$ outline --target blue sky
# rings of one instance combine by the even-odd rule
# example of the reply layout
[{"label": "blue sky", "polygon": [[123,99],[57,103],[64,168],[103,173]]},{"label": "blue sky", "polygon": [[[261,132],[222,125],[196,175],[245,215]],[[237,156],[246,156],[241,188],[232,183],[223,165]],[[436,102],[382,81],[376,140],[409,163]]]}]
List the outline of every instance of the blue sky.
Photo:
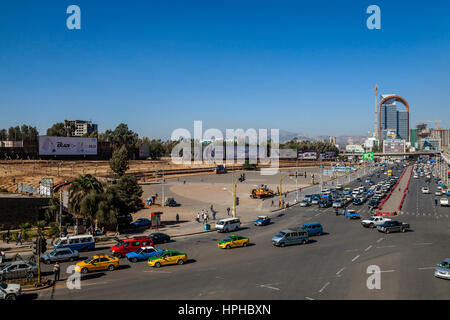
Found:
[{"label": "blue sky", "polygon": [[[164,0],[122,1],[74,0],[43,1],[5,0],[0,2],[0,129],[25,123],[37,126],[42,135],[53,123],[67,119],[93,120],[102,132],[123,122],[142,136],[168,138],[175,128],[188,128],[192,133],[194,120],[203,120],[203,128],[275,128],[314,135],[364,135],[373,128],[374,97],[371,89],[378,83],[381,93],[395,93],[404,97],[411,105],[411,127],[419,120],[442,119],[441,126],[450,128],[450,1],[444,1],[299,1],[196,1]],[[66,7],[76,3],[81,9],[81,30],[68,30],[66,26]],[[376,3],[381,9],[381,30],[368,30],[366,26],[366,7]]]}]

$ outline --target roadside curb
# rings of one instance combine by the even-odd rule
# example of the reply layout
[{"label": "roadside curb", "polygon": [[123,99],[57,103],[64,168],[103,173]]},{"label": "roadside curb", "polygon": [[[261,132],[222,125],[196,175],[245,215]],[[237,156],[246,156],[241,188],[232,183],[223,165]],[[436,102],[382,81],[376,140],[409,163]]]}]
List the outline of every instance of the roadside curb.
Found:
[{"label": "roadside curb", "polygon": [[35,287],[33,286],[28,288],[24,287],[22,287],[22,292],[25,293],[31,293],[33,292],[42,290],[50,288],[53,286],[53,282],[51,281],[49,281],[49,283],[40,287]]}]

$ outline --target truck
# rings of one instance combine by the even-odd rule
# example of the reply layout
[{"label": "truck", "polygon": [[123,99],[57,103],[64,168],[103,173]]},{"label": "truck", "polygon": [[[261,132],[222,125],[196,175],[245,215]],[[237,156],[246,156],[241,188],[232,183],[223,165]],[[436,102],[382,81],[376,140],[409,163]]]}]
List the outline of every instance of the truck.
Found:
[{"label": "truck", "polygon": [[387,221],[391,221],[391,219],[380,216],[372,216],[374,217],[370,217],[361,221],[362,226],[365,227],[374,228],[385,223]]}]

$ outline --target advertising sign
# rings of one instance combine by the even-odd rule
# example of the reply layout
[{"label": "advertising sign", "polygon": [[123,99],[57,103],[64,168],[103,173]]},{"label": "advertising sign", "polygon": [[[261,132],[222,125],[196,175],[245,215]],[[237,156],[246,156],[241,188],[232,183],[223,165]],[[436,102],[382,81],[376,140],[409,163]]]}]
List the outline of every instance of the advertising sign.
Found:
[{"label": "advertising sign", "polygon": [[300,151],[298,154],[298,159],[305,160],[317,160],[317,152],[315,151],[311,151],[303,150],[305,151]]},{"label": "advertising sign", "polygon": [[66,137],[47,136],[39,136],[39,155],[97,155],[97,138]]},{"label": "advertising sign", "polygon": [[383,153],[404,153],[406,150],[406,145],[405,140],[395,139],[385,139],[383,143]]},{"label": "advertising sign", "polygon": [[366,152],[364,153],[363,154],[363,161],[373,161],[374,159],[374,153],[372,152]]}]

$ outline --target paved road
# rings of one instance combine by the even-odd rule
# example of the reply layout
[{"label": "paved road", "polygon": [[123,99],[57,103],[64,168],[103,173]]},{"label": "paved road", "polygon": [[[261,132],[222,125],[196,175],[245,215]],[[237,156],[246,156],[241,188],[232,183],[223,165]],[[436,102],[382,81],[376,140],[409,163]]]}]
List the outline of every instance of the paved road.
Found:
[{"label": "paved road", "polygon": [[[448,208],[434,208],[432,201],[424,201],[423,196],[434,196],[417,194],[422,182],[411,180],[411,189],[404,206],[401,219],[411,224],[413,231],[405,233],[382,234],[373,229],[364,229],[358,221],[349,221],[342,216],[335,216],[333,209],[320,209],[315,206],[306,208],[293,207],[274,216],[274,223],[265,227],[246,225],[239,233],[250,238],[252,246],[227,250],[219,250],[215,244],[226,235],[214,233],[182,238],[163,247],[186,251],[191,261],[183,266],[170,266],[154,269],[147,266],[145,262],[132,264],[122,260],[122,269],[111,272],[90,274],[83,277],[81,290],[67,290],[62,282],[54,289],[38,292],[38,299],[262,299],[266,300],[275,299],[450,299],[450,282],[433,278],[433,267],[444,258],[450,256],[448,249],[450,219],[444,216],[448,213]],[[313,237],[309,244],[280,248],[272,247],[270,240],[279,230],[311,221],[320,222],[324,227],[325,235]],[[367,290],[366,282],[369,275],[366,271],[369,265],[378,265],[381,270],[381,290]],[[367,204],[353,207],[364,217],[369,216]],[[408,212],[417,212],[417,208],[434,216],[405,215]],[[357,187],[359,183],[354,182],[349,187]]]}]

